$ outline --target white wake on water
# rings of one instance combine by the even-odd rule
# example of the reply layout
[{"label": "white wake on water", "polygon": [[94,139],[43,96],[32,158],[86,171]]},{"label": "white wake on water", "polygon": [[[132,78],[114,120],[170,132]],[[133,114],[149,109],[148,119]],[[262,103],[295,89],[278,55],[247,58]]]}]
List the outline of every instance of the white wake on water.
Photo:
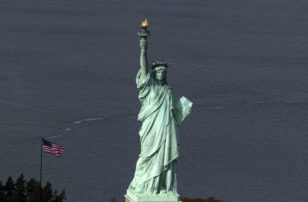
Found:
[{"label": "white wake on water", "polygon": [[[80,119],[75,121],[72,121],[70,124],[71,126],[64,129],[62,133],[52,136],[44,136],[44,138],[48,140],[52,140],[58,138],[58,137],[62,137],[69,134],[69,132],[70,132],[76,128],[76,127],[86,123],[99,121],[112,120],[126,120],[130,119],[137,118],[136,114],[131,116],[127,116],[111,117],[96,117]],[[3,149],[16,146],[18,147],[21,145],[25,145],[30,144],[37,143],[41,137],[42,136],[32,136],[27,138],[16,141],[12,144],[6,144],[1,146],[0,148]]]}]

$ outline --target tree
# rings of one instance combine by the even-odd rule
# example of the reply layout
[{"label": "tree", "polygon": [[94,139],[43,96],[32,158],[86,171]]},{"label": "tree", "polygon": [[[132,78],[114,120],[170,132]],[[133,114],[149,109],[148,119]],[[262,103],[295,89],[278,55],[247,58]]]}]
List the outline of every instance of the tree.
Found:
[{"label": "tree", "polygon": [[184,202],[223,202],[222,200],[218,200],[213,197],[210,197],[206,199],[197,198],[193,199],[187,197],[183,197],[182,200]]},{"label": "tree", "polygon": [[0,181],[0,201],[4,201],[4,195],[5,197],[4,191],[4,187],[2,183],[2,181]]},{"label": "tree", "polygon": [[12,177],[9,177],[6,182],[4,189],[4,192],[6,200],[11,201],[13,200],[13,196],[15,193],[15,185],[13,180]]},{"label": "tree", "polygon": [[22,202],[26,202],[26,192],[25,185],[26,179],[25,181],[24,176],[22,173],[17,180],[16,183],[16,188],[15,199],[17,199],[17,201]]},{"label": "tree", "polygon": [[28,199],[35,190],[36,188],[37,187],[39,186],[39,183],[33,178],[32,178],[27,182],[26,189],[26,196]]},{"label": "tree", "polygon": [[[40,198],[40,190],[39,186],[36,186],[27,199],[27,202],[38,202]],[[44,200],[44,196],[42,199],[43,202],[47,202]]]},{"label": "tree", "polygon": [[52,199],[51,198],[50,202],[61,202],[65,200],[66,198],[65,190],[63,190],[58,196],[57,191],[57,189],[54,190],[56,191],[54,191]]},{"label": "tree", "polygon": [[213,197],[210,197],[206,199],[206,202],[224,202],[222,200],[218,200]]},{"label": "tree", "polygon": [[[21,174],[16,181],[16,183],[15,184],[12,178],[13,177],[9,177],[4,186],[2,183],[2,181],[0,181],[0,202],[38,202],[40,197],[40,183],[33,178],[32,177],[29,181],[25,180],[24,176],[25,175]],[[48,181],[44,187],[42,187],[42,202],[63,202],[66,198],[65,190],[62,190],[60,194],[59,195],[57,189],[53,190],[52,186],[53,185],[49,182]]]},{"label": "tree", "polygon": [[44,188],[43,189],[43,194],[48,202],[49,201],[52,199],[53,195],[52,187],[51,183],[47,181],[47,182]]}]

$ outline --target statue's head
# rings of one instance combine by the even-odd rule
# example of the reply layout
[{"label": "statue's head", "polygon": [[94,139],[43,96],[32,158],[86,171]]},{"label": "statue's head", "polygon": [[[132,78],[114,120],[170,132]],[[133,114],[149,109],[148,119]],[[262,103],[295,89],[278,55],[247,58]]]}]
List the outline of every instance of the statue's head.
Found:
[{"label": "statue's head", "polygon": [[168,63],[163,61],[154,61],[152,65],[152,70],[155,75],[154,75],[156,80],[162,81],[166,81],[167,77],[167,73]]}]

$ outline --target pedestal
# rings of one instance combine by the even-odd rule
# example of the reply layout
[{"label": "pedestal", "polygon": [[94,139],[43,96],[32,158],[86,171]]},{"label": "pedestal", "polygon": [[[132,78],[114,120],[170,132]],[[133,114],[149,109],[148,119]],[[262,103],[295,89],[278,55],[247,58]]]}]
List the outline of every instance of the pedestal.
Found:
[{"label": "pedestal", "polygon": [[140,194],[136,194],[132,192],[129,190],[127,190],[127,194],[125,196],[124,194],[125,200],[125,202],[181,202],[180,197],[178,194],[160,194],[152,195]]}]

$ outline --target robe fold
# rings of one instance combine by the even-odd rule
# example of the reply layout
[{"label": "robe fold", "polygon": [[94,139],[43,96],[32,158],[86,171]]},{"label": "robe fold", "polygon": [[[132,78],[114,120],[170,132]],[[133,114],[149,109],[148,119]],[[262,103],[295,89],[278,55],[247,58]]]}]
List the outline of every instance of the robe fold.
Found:
[{"label": "robe fold", "polygon": [[143,123],[139,132],[141,147],[141,151],[136,166],[134,178],[129,187],[133,191],[137,192],[157,194],[162,190],[176,192],[176,176],[175,165],[179,154],[178,149],[178,127],[184,118],[181,115],[181,104],[175,99],[173,97],[171,88],[167,85],[160,86],[155,83],[154,75],[153,72],[148,74],[144,77],[141,76],[141,72],[139,71],[136,78],[137,87],[139,90],[139,94],[138,98],[141,103],[141,108],[137,119]]}]

